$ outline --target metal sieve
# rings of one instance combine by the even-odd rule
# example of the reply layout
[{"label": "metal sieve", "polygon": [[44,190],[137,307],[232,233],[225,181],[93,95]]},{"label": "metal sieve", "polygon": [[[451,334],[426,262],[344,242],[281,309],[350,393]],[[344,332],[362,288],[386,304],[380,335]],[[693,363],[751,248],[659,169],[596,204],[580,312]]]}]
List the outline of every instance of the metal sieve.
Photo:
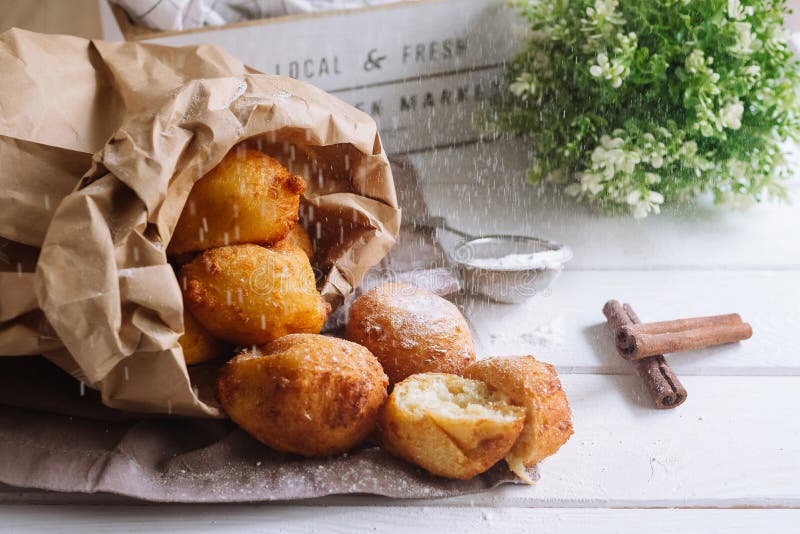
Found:
[{"label": "metal sieve", "polygon": [[463,286],[468,292],[486,296],[495,301],[507,303],[519,303],[545,290],[559,275],[565,263],[572,259],[572,250],[567,246],[537,237],[501,234],[476,236],[451,227],[443,217],[431,217],[410,221],[412,227],[442,229],[462,238],[448,253],[451,262],[458,267]]}]

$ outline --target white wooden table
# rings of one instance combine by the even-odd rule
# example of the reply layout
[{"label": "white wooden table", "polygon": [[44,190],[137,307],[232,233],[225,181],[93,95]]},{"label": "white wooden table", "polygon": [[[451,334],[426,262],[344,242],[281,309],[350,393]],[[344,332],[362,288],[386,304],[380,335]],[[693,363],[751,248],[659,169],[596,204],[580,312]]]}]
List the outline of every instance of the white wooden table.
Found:
[{"label": "white wooden table", "polygon": [[[432,210],[467,232],[529,233],[570,244],[576,256],[549,292],[520,305],[502,305],[470,300],[465,307],[475,327],[480,356],[530,353],[557,366],[572,407],[576,433],[557,455],[543,462],[540,481],[535,487],[505,486],[489,493],[436,501],[412,502],[360,496],[334,497],[293,504],[201,506],[145,505],[108,496],[61,495],[10,488],[0,488],[0,532],[157,532],[304,532],[308,531],[443,532],[648,532],[657,530],[681,532],[800,532],[800,361],[796,346],[800,318],[800,211],[797,206],[763,205],[746,212],[728,212],[706,206],[673,210],[644,221],[600,215],[552,192],[543,192],[524,183],[525,146],[516,143],[470,146],[412,156],[423,176],[424,192]],[[631,365],[616,356],[600,307],[610,298],[629,301],[644,321],[739,311],[754,327],[754,338],[738,345],[667,357],[689,392],[687,403],[672,411],[654,410]],[[800,183],[792,186],[794,199],[800,200]]]}]

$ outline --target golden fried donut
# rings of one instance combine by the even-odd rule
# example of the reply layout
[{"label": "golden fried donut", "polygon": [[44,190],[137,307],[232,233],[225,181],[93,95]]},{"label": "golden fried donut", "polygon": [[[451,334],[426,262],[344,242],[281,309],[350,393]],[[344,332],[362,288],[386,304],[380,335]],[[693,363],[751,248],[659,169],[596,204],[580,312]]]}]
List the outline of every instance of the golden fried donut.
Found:
[{"label": "golden fried donut", "polygon": [[460,374],[465,367],[475,361],[473,341],[466,320],[453,304],[427,290],[402,284],[384,284],[369,291],[354,301],[350,309],[346,331],[346,338],[365,346],[379,359],[392,385],[416,373],[433,372]]},{"label": "golden fried donut", "polygon": [[510,404],[502,393],[492,391],[482,382],[449,374],[427,373],[412,376],[395,385],[382,416],[381,444],[387,451],[422,467],[430,473],[449,478],[468,479],[485,471],[505,457],[519,436],[525,417],[524,409]]},{"label": "golden fried donut", "polygon": [[178,341],[183,350],[184,360],[187,365],[197,364],[207,362],[224,356],[230,353],[230,348],[223,343],[211,336],[206,329],[202,327],[190,313],[184,310],[184,333],[180,337]]},{"label": "golden fried donut", "polygon": [[271,248],[277,249],[294,248],[298,248],[305,252],[309,259],[309,260],[313,260],[313,247],[309,235],[301,225],[297,224],[290,231],[282,240],[274,244]]},{"label": "golden fried donut", "polygon": [[310,457],[332,455],[347,451],[362,442],[376,427],[380,409],[386,399],[388,382],[377,360],[366,348],[341,339],[309,334],[296,334],[282,337],[265,346],[246,350],[223,366],[217,382],[217,398],[230,418],[255,438],[274,449]]},{"label": "golden fried donut", "polygon": [[569,438],[573,432],[570,409],[567,398],[553,366],[536,360],[532,355],[518,357],[500,357],[481,360],[466,368],[464,376],[485,382],[493,389],[506,394],[513,404],[526,408],[526,417],[524,427],[517,442],[506,459],[510,468],[523,480],[532,483],[524,467],[533,465],[556,452]]},{"label": "golden fried donut", "polygon": [[275,159],[258,151],[234,149],[210,172],[194,184],[167,249],[170,256],[222,246],[243,243],[269,244],[282,240],[298,220],[299,197],[305,190],[305,183],[301,177],[292,174]]},{"label": "golden fried donut", "polygon": [[181,268],[181,282],[187,307],[197,320],[216,338],[241,345],[263,344],[290,333],[318,333],[324,324],[329,308],[316,289],[314,275],[307,256],[297,248],[275,250],[256,245],[244,244],[206,250]]}]

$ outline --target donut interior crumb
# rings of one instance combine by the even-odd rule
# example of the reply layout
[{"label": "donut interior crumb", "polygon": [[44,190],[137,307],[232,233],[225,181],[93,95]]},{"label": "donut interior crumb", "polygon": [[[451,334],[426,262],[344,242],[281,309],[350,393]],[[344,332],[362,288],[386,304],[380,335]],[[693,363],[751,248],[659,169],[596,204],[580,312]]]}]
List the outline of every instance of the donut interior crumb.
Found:
[{"label": "donut interior crumb", "polygon": [[429,416],[435,419],[443,418],[452,419],[464,418],[471,419],[488,419],[499,423],[516,420],[519,416],[518,408],[510,404],[508,397],[499,391],[492,392],[485,383],[475,380],[466,379],[452,375],[438,375],[432,380],[409,380],[397,386],[403,389],[397,397],[398,407],[416,419]]}]

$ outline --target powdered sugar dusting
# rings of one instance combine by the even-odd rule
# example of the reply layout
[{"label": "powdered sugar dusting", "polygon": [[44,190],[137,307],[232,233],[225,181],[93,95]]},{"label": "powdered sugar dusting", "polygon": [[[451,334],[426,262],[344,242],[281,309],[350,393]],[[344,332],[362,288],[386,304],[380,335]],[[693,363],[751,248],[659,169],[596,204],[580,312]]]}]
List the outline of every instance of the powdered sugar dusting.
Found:
[{"label": "powdered sugar dusting", "polygon": [[534,253],[522,254],[510,254],[496,258],[473,258],[467,261],[467,265],[474,267],[492,270],[516,270],[539,269],[560,269],[563,265],[563,253],[558,250],[547,250]]},{"label": "powdered sugar dusting", "polygon": [[493,333],[489,335],[491,346],[506,345],[520,345],[520,349],[529,348],[534,348],[538,349],[558,347],[564,345],[564,327],[562,318],[559,316],[546,323],[540,325],[532,330],[528,330],[522,333]]}]

